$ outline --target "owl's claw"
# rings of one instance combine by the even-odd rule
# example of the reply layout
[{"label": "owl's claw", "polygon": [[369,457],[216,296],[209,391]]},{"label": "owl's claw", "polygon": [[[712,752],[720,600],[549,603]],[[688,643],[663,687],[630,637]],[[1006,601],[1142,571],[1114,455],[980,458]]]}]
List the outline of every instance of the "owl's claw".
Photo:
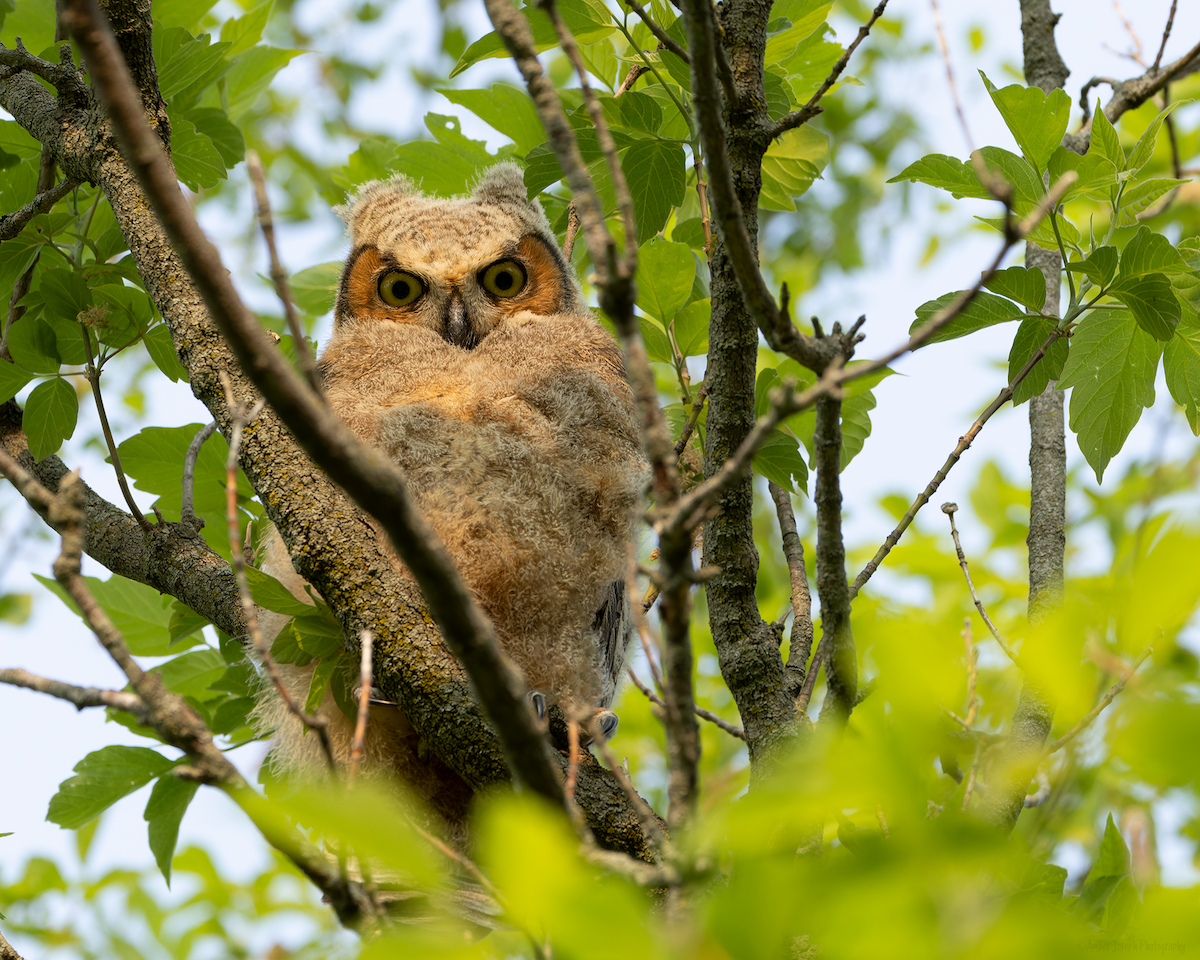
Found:
[{"label": "owl's claw", "polygon": [[545,696],[541,691],[533,690],[528,692],[527,697],[539,724],[545,724],[547,715],[547,705]]},{"label": "owl's claw", "polygon": [[612,710],[602,709],[597,711],[594,717],[594,722],[606,742],[612,739],[616,732],[619,722],[619,718]]},{"label": "owl's claw", "polygon": [[[372,684],[369,693],[369,699],[372,704],[386,705],[391,706],[399,706],[396,702],[386,698],[381,688]],[[362,684],[357,684],[352,688],[351,693],[353,700],[357,703],[361,695],[362,689]]]}]

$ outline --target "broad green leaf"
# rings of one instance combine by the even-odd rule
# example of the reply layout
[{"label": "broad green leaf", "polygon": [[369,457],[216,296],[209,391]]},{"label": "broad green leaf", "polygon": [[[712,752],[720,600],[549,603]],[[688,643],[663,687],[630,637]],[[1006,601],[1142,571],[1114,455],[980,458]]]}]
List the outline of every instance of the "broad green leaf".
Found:
[{"label": "broad green leaf", "polygon": [[12,363],[0,361],[0,404],[12,398],[29,383],[34,376]]},{"label": "broad green leaf", "polygon": [[1181,308],[1167,277],[1159,272],[1146,275],[1121,279],[1107,292],[1112,296],[1127,306],[1141,327],[1157,339],[1164,342],[1170,340],[1181,318]]},{"label": "broad green leaf", "polygon": [[1140,221],[1139,216],[1170,191],[1180,185],[1189,182],[1185,180],[1163,179],[1152,179],[1136,183],[1121,193],[1118,226],[1124,227],[1137,225]]},{"label": "broad green leaf", "polygon": [[451,102],[464,107],[514,142],[518,154],[523,156],[546,139],[546,133],[532,101],[524,89],[505,83],[496,83],[486,90],[457,90],[450,88],[439,88],[438,92]]},{"label": "broad green leaf", "polygon": [[992,292],[1016,301],[1032,311],[1040,312],[1045,303],[1046,293],[1045,277],[1039,269],[1014,266],[996,272],[985,284],[986,288]]},{"label": "broad green leaf", "polygon": [[31,455],[39,461],[57,451],[65,440],[74,434],[78,416],[78,398],[74,388],[66,378],[55,377],[37,385],[30,393],[27,399],[23,419],[23,427],[26,434]]},{"label": "broad green leaf", "polygon": [[760,198],[760,208],[794,212],[796,199],[806,192],[814,180],[819,178],[829,158],[829,143],[827,135],[807,125],[789,131],[771,143],[762,162],[762,191]]},{"label": "broad green leaf", "polygon": [[[161,94],[169,107],[178,109],[192,104],[204,89],[212,85],[229,71],[231,66],[225,55],[230,45],[221,42],[211,43],[207,33],[193,38],[185,28],[174,27],[161,31],[155,31],[153,35]],[[172,152],[176,148],[172,133]],[[172,113],[173,126],[176,119]]]},{"label": "broad green leaf", "polygon": [[18,366],[31,374],[53,374],[59,372],[60,360],[57,353],[57,339],[53,329],[40,318],[26,314],[10,328],[8,339],[8,347],[12,358]]},{"label": "broad green leaf", "polygon": [[169,641],[172,647],[180,640],[193,636],[209,623],[207,619],[196,613],[180,601],[174,600],[170,605],[171,615],[168,623]]},{"label": "broad green leaf", "polygon": [[673,209],[683,201],[686,184],[685,157],[683,147],[678,144],[653,140],[642,140],[621,152],[621,167],[627,181],[635,212],[638,243],[643,243],[656,235],[665,226]]},{"label": "broad green leaf", "polygon": [[[195,28],[207,12],[215,4],[215,0],[155,0],[153,7],[154,19],[166,27],[174,27]],[[155,33],[161,32],[156,28]]]},{"label": "broad green leaf", "polygon": [[257,44],[261,39],[273,6],[273,0],[263,0],[240,17],[226,21],[221,30],[221,41],[230,44],[225,55],[232,58]]},{"label": "broad green leaf", "polygon": [[[871,377],[863,378],[858,391],[850,395],[848,390],[841,407],[841,423],[842,441],[839,470],[843,470],[861,450],[871,433],[870,412],[877,404],[871,389],[878,381],[891,374],[891,370],[882,370],[878,379]],[[813,440],[815,425],[815,409],[810,409],[787,419],[786,424],[805,446],[811,460],[814,455]],[[857,382],[852,380],[847,387]]]},{"label": "broad green leaf", "polygon": [[779,430],[774,430],[753,456],[753,467],[754,471],[792,493],[804,495],[807,491],[808,467],[799,449],[799,444],[795,438]]},{"label": "broad green leaf", "polygon": [[[948,341],[996,324],[1024,318],[1026,314],[1022,308],[1008,300],[980,290],[961,313],[935,334],[927,343]],[[917,307],[917,318],[909,328],[910,335],[914,333],[957,299],[959,292],[953,292]]]},{"label": "broad green leaf", "polygon": [[201,701],[212,699],[214,695],[208,687],[225,673],[226,667],[224,660],[218,651],[206,646],[202,649],[191,651],[166,662],[154,668],[152,672],[159,674],[165,687],[184,696],[194,698]]},{"label": "broad green leaf", "polygon": [[82,275],[72,270],[54,268],[44,271],[41,276],[39,291],[46,306],[47,314],[73,323],[77,321],[79,314],[91,306],[92,300],[87,283]]},{"label": "broad green leaf", "polygon": [[177,841],[179,828],[183,816],[199,786],[198,782],[181,780],[167,773],[159,777],[153,788],[143,816],[148,825],[149,847],[166,882],[170,886],[172,861]]},{"label": "broad green leaf", "polygon": [[32,607],[32,597],[28,594],[6,593],[0,595],[0,620],[14,625],[21,625],[28,620]]},{"label": "broad green leaf", "polygon": [[334,656],[328,656],[315,663],[304,709],[309,715],[314,715],[320,707],[333,675],[338,665],[338,658]]},{"label": "broad green leaf", "polygon": [[327,607],[312,608],[309,613],[294,618],[292,622],[300,649],[307,655],[316,658],[330,658],[344,646],[344,636],[341,628]]},{"label": "broad green leaf", "polygon": [[887,182],[894,183],[904,180],[923,183],[949,191],[956,199],[965,197],[988,199],[991,195],[980,183],[970,162],[960,161],[952,157],[933,153],[911,164]]},{"label": "broad green leaf", "polygon": [[73,768],[76,775],[62,782],[57,793],[50,800],[46,819],[68,829],[79,829],[114,803],[169,770],[175,763],[155,751],[144,747],[113,745],[88,754]]},{"label": "broad green leaf", "polygon": [[1130,871],[1130,855],[1122,837],[1114,822],[1112,814],[1109,812],[1103,837],[1098,855],[1087,876],[1085,883],[1106,877],[1123,877]]},{"label": "broad green leaf", "polygon": [[[1137,778],[1156,787],[1184,786],[1195,781],[1194,747],[1200,737],[1200,706],[1182,697],[1142,694],[1129,691],[1121,703],[1119,721],[1110,729],[1108,740],[1114,754],[1130,767]],[[1176,567],[1167,572],[1168,580],[1180,582]],[[1181,560],[1186,566],[1192,562],[1194,554]],[[1105,868],[1111,870],[1117,867],[1106,862]]]},{"label": "broad green leaf", "polygon": [[227,114],[219,108],[206,108],[196,107],[187,111],[186,120],[193,124],[198,134],[209,139],[219,155],[224,166],[228,170],[244,159],[246,147],[244,138],[241,132],[230,120]]},{"label": "broad green leaf", "polygon": [[17,3],[15,9],[10,7],[3,20],[3,28],[0,34],[0,40],[7,46],[14,48],[19,37],[29,51],[36,54],[53,44],[55,33],[55,5],[36,3]]},{"label": "broad green leaf", "polygon": [[1194,435],[1200,436],[1200,328],[1182,324],[1175,329],[1173,338],[1166,344],[1163,355],[1163,368],[1169,392],[1177,404],[1185,408],[1185,414]]},{"label": "broad green leaf", "polygon": [[1090,143],[1088,153],[1094,153],[1112,162],[1116,170],[1123,172],[1126,168],[1126,157],[1118,135],[1103,110],[1101,102],[1097,99],[1093,117]]},{"label": "broad green leaf", "polygon": [[173,382],[188,382],[188,374],[175,352],[169,329],[165,323],[161,323],[147,331],[143,338],[143,344],[157,368]]},{"label": "broad green leaf", "polygon": [[250,108],[270,84],[276,74],[294,58],[305,51],[261,46],[256,46],[247,50],[236,59],[225,78],[229,115],[230,119],[235,121]]},{"label": "broad green leaf", "polygon": [[96,304],[104,308],[104,319],[97,319],[90,323],[102,342],[120,348],[126,346],[138,338],[154,319],[154,312],[150,299],[142,290],[121,284],[110,283],[95,286],[91,291]]},{"label": "broad green leaf", "polygon": [[824,24],[832,4],[828,3],[815,6],[805,5],[807,9],[797,12],[797,16],[792,16],[778,9],[777,5],[772,8],[772,17],[785,17],[791,21],[791,26],[784,30],[768,37],[765,52],[765,63],[772,64],[783,62],[793,55],[800,42],[807,39]]},{"label": "broad green leaf", "polygon": [[330,311],[333,307],[339,281],[344,264],[339,260],[309,267],[293,275],[289,281],[294,303],[304,313],[314,316],[320,316]]},{"label": "broad green leaf", "polygon": [[[1015,389],[1014,387],[1012,402],[1014,406],[1021,404],[1044,391],[1050,380],[1057,379],[1068,356],[1069,342],[1066,337],[1059,337]],[[1056,319],[1037,316],[1029,316],[1022,320],[1013,341],[1009,356],[1008,369],[1008,379],[1010,384],[1038,349],[1044,344],[1057,325]]]},{"label": "broad green leaf", "polygon": [[1076,432],[1081,450],[1100,481],[1109,462],[1120,450],[1144,408],[1154,403],[1154,380],[1163,344],[1141,329],[1130,314],[1120,310],[1103,310],[1087,315],[1076,329],[1059,385],[1061,389],[1073,388],[1070,404],[1070,427]]},{"label": "broad green leaf", "polygon": [[275,578],[258,570],[247,567],[246,573],[252,597],[259,606],[271,611],[285,614],[291,617],[306,616],[312,613],[312,605],[296,598]]},{"label": "broad green leaf", "polygon": [[664,327],[689,300],[696,274],[696,260],[687,244],[653,240],[639,247],[637,280],[638,288],[637,304],[644,311],[659,320]]},{"label": "broad green leaf", "polygon": [[32,159],[40,156],[41,151],[39,142],[34,138],[18,123],[12,120],[0,120],[0,150],[25,159]]},{"label": "broad green leaf", "polygon": [[172,156],[178,178],[193,191],[217,186],[226,175],[226,167],[213,142],[206,135],[199,133],[191,122],[182,118],[175,118],[172,124]]},{"label": "broad green leaf", "polygon": [[[825,39],[834,37],[833,29],[826,23],[800,44],[790,58],[780,65],[785,72],[797,103],[805,103],[830,74],[835,64],[844,53],[843,46]],[[854,78],[844,77],[842,83],[852,82]]]},{"label": "broad green leaf", "polygon": [[1014,204],[1021,215],[1028,213],[1039,202],[1045,191],[1044,185],[1038,175],[1025,159],[1001,148],[988,146],[979,151],[987,167],[994,174],[998,174],[1014,189]]},{"label": "broad green leaf", "polygon": [[1157,273],[1173,276],[1191,273],[1192,268],[1180,253],[1174,248],[1166,237],[1155,233],[1143,225],[1127,243],[1122,251],[1118,276],[1121,280]]},{"label": "broad green leaf", "polygon": [[1078,178],[1063,195],[1064,202],[1081,195],[1100,201],[1107,201],[1110,197],[1112,188],[1117,182],[1117,167],[1109,160],[1095,151],[1082,156],[1064,147],[1059,147],[1052,155],[1048,163],[1049,180],[1052,187],[1067,171],[1074,171]]},{"label": "broad green leaf", "polygon": [[1025,157],[1036,170],[1043,171],[1050,157],[1060,146],[1068,124],[1071,107],[1070,97],[1062,89],[1055,89],[1048,95],[1039,88],[1015,84],[997,90],[984,73],[979,71],[993,101]]},{"label": "broad green leaf", "polygon": [[[427,193],[442,196],[462,195],[476,179],[481,171],[496,161],[496,156],[488,152],[483,142],[468,140],[460,134],[453,144],[441,141],[415,141],[397,146],[392,161],[394,171],[408,176]],[[448,138],[457,131],[458,118],[446,118],[447,126],[441,133]]]},{"label": "broad green leaf", "polygon": [[665,326],[648,313],[638,317],[639,326],[648,357],[651,361],[670,364],[674,362],[674,353]]},{"label": "broad green leaf", "polygon": [[1157,113],[1134,147],[1130,150],[1125,169],[1135,173],[1141,169],[1152,157],[1154,153],[1159,132],[1164,122],[1174,109],[1184,102],[1178,100],[1167,104]]},{"label": "broad green leaf", "polygon": [[1085,260],[1066,263],[1065,269],[1070,272],[1077,272],[1085,274],[1097,287],[1103,288],[1110,284],[1116,275],[1118,264],[1118,252],[1116,248],[1111,246],[1102,246],[1095,249]]},{"label": "broad green leaf", "polygon": [[[499,34],[493,31],[487,34],[467,47],[449,74],[451,79],[475,64],[490,58],[507,56],[507,51]],[[539,53],[558,44],[556,31],[543,11],[537,8],[525,7],[522,11],[528,19],[532,32],[535,51]]]},{"label": "broad green leaf", "polygon": [[769,118],[776,120],[784,116],[792,110],[794,103],[792,89],[783,76],[769,68],[764,71],[764,94]]},{"label": "broad green leaf", "polygon": [[[38,258],[42,248],[43,240],[30,230],[0,244],[0,289],[12,290],[18,278],[28,270]],[[0,184],[4,178],[0,176]]]},{"label": "broad green leaf", "polygon": [[711,318],[711,300],[706,298],[690,303],[677,313],[671,323],[676,342],[683,357],[707,355],[709,343],[709,326]]},{"label": "broad green leaf", "polygon": [[80,365],[86,364],[88,358],[87,347],[84,340],[84,329],[79,322],[45,314],[38,321],[49,326],[55,335],[55,352],[63,364]]}]

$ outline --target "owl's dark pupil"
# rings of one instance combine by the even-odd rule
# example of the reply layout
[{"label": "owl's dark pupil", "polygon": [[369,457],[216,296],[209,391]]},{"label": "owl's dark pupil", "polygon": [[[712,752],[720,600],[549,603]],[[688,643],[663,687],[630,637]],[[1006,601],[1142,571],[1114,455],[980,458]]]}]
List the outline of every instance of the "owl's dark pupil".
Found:
[{"label": "owl's dark pupil", "polygon": [[515,279],[510,271],[502,271],[495,276],[494,281],[497,287],[501,290],[508,290],[514,285]]},{"label": "owl's dark pupil", "polygon": [[403,300],[409,296],[410,292],[410,285],[407,281],[401,280],[396,280],[391,287],[391,292],[393,297],[398,300]]}]

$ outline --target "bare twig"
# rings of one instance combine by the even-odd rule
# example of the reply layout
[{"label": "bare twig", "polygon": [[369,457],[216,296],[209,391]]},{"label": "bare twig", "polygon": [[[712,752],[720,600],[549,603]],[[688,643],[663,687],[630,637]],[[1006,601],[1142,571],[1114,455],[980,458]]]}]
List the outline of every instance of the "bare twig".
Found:
[{"label": "bare twig", "polygon": [[1051,754],[1063,748],[1092,723],[1125,687],[1129,680],[1134,676],[1141,665],[1152,652],[1152,647],[1147,647],[1127,670],[1125,674],[1084,717],[1062,736],[1045,748],[1045,754]]},{"label": "bare twig", "polygon": [[575,241],[578,231],[580,223],[580,219],[573,200],[568,204],[567,213],[568,221],[562,248],[565,258],[570,261]]},{"label": "bare twig", "polygon": [[795,699],[796,711],[802,714],[807,711],[815,686],[818,674],[827,657],[827,653],[831,639],[829,633],[824,633],[810,662],[803,686]]},{"label": "bare twig", "polygon": [[321,394],[321,382],[320,375],[308,346],[292,296],[287,273],[279,258],[275,241],[273,218],[269,202],[263,170],[257,152],[251,149],[246,156],[248,169],[255,195],[258,220],[268,249],[271,276],[284,309],[287,325],[293,339],[298,364],[314,391]]},{"label": "bare twig", "polygon": [[365,630],[360,633],[361,654],[358,705],[348,771],[348,782],[353,783],[363,756],[369,709],[372,697],[373,672],[372,659],[374,637],[371,631]]},{"label": "bare twig", "polygon": [[[523,679],[499,648],[492,628],[464,586],[447,552],[412,506],[402,472],[383,455],[359,441],[266,340],[256,320],[237,295],[216,251],[204,236],[178,186],[159,139],[145,122],[144,109],[115,42],[91,0],[69,0],[66,13],[72,34],[87,58],[88,70],[133,168],[173,245],[200,292],[212,318],[231,345],[240,362],[288,426],[302,447],[356,503],[373,511],[406,566],[420,586],[431,613],[448,645],[467,671],[483,709],[496,728],[511,770],[535,791],[558,803],[562,803],[562,779],[525,703]],[[595,210],[583,218],[587,229]]]},{"label": "bare twig", "polygon": [[217,425],[214,421],[199,430],[191,442],[185,454],[183,469],[181,503],[181,526],[185,526],[193,535],[203,528],[205,518],[197,518],[194,511],[194,499],[195,467],[202,445],[216,431]]},{"label": "bare twig", "polygon": [[101,371],[95,364],[91,341],[91,334],[86,326],[81,326],[80,331],[85,342],[88,360],[85,370],[85,375],[90,385],[105,440],[120,489],[132,515],[144,530],[149,530],[151,525],[133,498],[122,467],[119,453],[108,420],[99,384]]},{"label": "bare twig", "polygon": [[967,726],[972,726],[977,716],[979,701],[977,694],[978,659],[970,619],[964,618],[961,634],[965,649],[965,661],[967,677],[967,713],[966,722]]},{"label": "bare twig", "polygon": [[769,482],[768,488],[774,502],[782,537],[782,545],[789,569],[793,622],[790,637],[789,653],[785,669],[785,676],[793,699],[798,696],[806,678],[806,668],[813,642],[813,626],[811,610],[811,595],[809,590],[803,545],[799,536],[789,493],[773,482]]},{"label": "bare twig", "polygon": [[681,59],[685,63],[690,65],[691,61],[686,51],[672,38],[668,35],[664,29],[651,18],[649,14],[637,0],[623,0],[640,18],[659,42],[662,47]]},{"label": "bare twig", "polygon": [[[732,736],[745,742],[746,738],[744,730],[732,724],[710,711],[697,705],[693,704],[694,711],[697,716],[713,724]],[[628,672],[634,684],[654,705],[664,709],[666,705],[663,700],[644,684],[630,668]]]},{"label": "bare twig", "polygon": [[631,64],[623,80],[614,93],[614,97],[618,97],[629,91],[644,74],[650,71],[648,67],[642,64]]},{"label": "bare twig", "polygon": [[106,707],[133,714],[140,724],[146,723],[148,714],[147,706],[136,693],[88,687],[82,687],[38,676],[21,669],[0,669],[0,682],[46,694],[70,702],[79,710],[89,707]]},{"label": "bare twig", "polygon": [[706,387],[702,384],[698,390],[687,419],[679,437],[676,441],[674,447],[674,453],[677,458],[682,455],[694,431],[706,401],[707,395]]},{"label": "bare twig", "polygon": [[26,205],[14,213],[0,216],[0,242],[15,238],[33,218],[46,212],[78,185],[77,181],[67,179],[40,192]]},{"label": "bare twig", "polygon": [[20,71],[25,71],[47,81],[61,92],[74,98],[87,96],[87,85],[72,63],[54,63],[42,59],[29,53],[18,38],[16,48],[8,48],[0,43],[0,67],[8,68],[5,72],[7,78]]},{"label": "bare twig", "polygon": [[1156,71],[1159,69],[1164,52],[1172,30],[1177,8],[1177,0],[1172,0],[1167,22],[1164,29],[1160,45],[1150,71]]},{"label": "bare twig", "polygon": [[944,63],[949,91],[967,147],[968,153],[973,155],[975,150],[968,124],[957,89],[953,67],[948,46],[943,29],[939,6],[937,0],[930,0],[934,23],[938,44]]},{"label": "bare twig", "polygon": [[993,637],[1012,662],[1019,665],[1018,655],[1014,652],[1011,646],[1002,636],[990,618],[975,588],[968,569],[968,564],[963,551],[953,515],[959,509],[956,503],[948,502],[942,505],[942,512],[948,516],[950,523],[952,536],[956,551],[957,557],[972,598],[980,615]]},{"label": "bare twig", "polygon": [[856,578],[851,588],[851,597],[856,596],[913,521],[917,513],[930,499],[986,423],[1012,396],[1015,389],[1058,339],[1065,334],[1063,330],[1055,329],[1008,385],[1003,388],[966,433],[960,438],[955,448],[922,493],[918,496],[904,516],[871,560]]},{"label": "bare twig", "polygon": [[770,128],[769,132],[772,139],[803,124],[821,112],[820,101],[841,75],[858,46],[868,35],[872,26],[883,15],[888,0],[883,0],[875,8],[868,22],[860,28],[856,37],[845,51],[817,91],[803,107],[782,118]]},{"label": "bare twig", "polygon": [[253,648],[286,707],[303,725],[316,733],[332,777],[337,778],[337,765],[329,735],[327,718],[321,714],[310,716],[290,695],[259,625],[257,611],[245,572],[238,516],[237,497],[238,455],[244,430],[262,411],[266,403],[265,399],[260,399],[249,409],[234,397],[231,380],[224,370],[220,375],[231,420],[228,441],[229,451],[226,463],[226,521],[233,568],[237,581],[246,624]]}]

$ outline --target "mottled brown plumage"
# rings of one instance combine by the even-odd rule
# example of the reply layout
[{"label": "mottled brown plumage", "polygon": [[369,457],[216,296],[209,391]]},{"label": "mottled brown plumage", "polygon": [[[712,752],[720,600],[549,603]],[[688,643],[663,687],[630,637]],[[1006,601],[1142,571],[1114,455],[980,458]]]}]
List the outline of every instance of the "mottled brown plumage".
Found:
[{"label": "mottled brown plumage", "polygon": [[[625,582],[632,515],[646,476],[633,400],[618,347],[591,315],[538,202],[528,202],[520,168],[504,163],[488,171],[470,198],[426,198],[403,178],[366,184],[339,211],[349,226],[352,246],[338,291],[334,332],[319,361],[329,402],[358,436],[382,448],[404,469],[414,501],[451,552],[465,581],[494,623],[500,643],[524,672],[530,686],[577,718],[612,704],[631,633]],[[373,712],[367,758],[407,779],[454,820],[463,797],[446,795],[445,776],[417,766],[415,738],[402,716],[377,725]],[[258,710],[262,724],[279,728],[273,762],[285,768],[316,765],[315,737],[301,737],[298,725],[269,694]],[[338,753],[348,754],[350,723],[329,700]],[[301,587],[277,540],[269,568]],[[308,670],[289,669],[290,682],[302,696],[307,691]]]}]

